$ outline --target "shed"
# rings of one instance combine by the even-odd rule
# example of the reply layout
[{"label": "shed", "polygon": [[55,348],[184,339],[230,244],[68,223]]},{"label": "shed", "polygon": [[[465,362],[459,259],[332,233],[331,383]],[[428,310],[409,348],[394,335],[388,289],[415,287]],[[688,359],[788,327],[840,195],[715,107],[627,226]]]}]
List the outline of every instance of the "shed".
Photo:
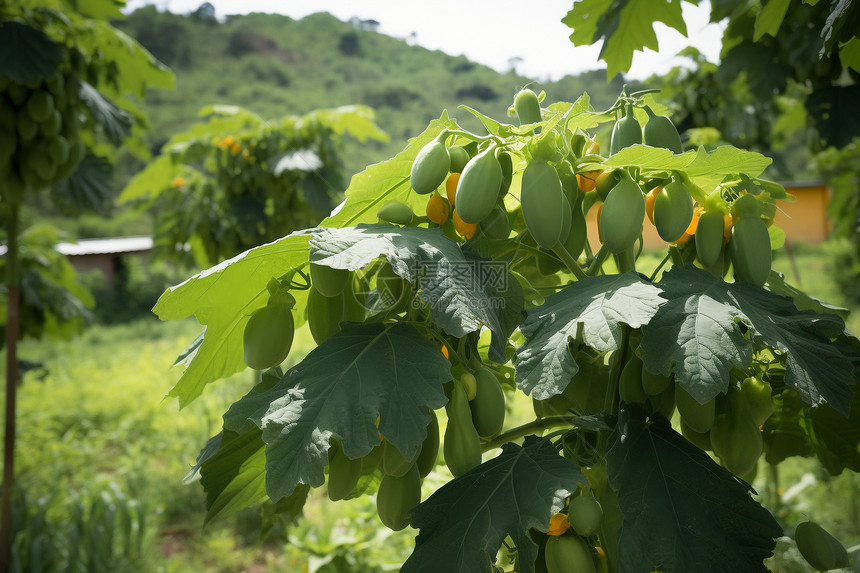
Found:
[{"label": "shed", "polygon": [[105,276],[107,284],[113,284],[121,265],[121,256],[129,254],[147,258],[153,247],[153,238],[146,236],[135,236],[100,239],[82,239],[74,243],[60,242],[55,248],[61,253],[65,255],[78,272],[84,272],[94,269],[100,270]]}]

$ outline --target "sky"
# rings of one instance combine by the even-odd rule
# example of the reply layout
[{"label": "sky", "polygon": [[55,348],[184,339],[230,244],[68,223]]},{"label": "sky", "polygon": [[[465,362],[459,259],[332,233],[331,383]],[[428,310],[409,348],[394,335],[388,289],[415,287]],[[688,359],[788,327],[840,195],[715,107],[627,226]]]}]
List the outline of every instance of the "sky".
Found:
[{"label": "sky", "polygon": [[[429,49],[437,49],[454,56],[461,55],[502,72],[510,71],[512,58],[522,58],[515,66],[518,73],[537,80],[558,79],[566,75],[606,67],[598,60],[599,46],[575,47],[569,39],[570,29],[560,22],[573,3],[556,0],[530,0],[526,9],[522,0],[301,0],[208,0],[215,6],[217,17],[253,12],[278,13],[298,19],[315,12],[327,11],[343,21],[356,17],[364,20],[373,19],[380,23],[379,32],[406,39]],[[689,45],[697,46],[711,62],[718,59],[722,29],[718,24],[708,24],[710,5],[705,0],[697,7],[684,1],[682,5],[690,39],[659,23],[654,26],[661,44],[659,52],[636,52],[628,78],[644,79],[653,73],[665,73],[674,66],[686,64],[686,59],[674,57],[678,51]],[[147,4],[155,4],[159,9],[181,14],[195,10],[205,0],[128,0],[129,11]]]}]

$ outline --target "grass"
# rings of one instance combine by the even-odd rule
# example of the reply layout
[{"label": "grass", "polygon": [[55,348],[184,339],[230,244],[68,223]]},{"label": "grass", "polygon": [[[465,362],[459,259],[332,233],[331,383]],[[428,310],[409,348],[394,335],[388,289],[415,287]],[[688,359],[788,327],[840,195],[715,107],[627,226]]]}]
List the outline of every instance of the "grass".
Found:
[{"label": "grass", "polygon": [[[410,552],[414,540],[411,530],[393,533],[379,526],[371,498],[331,504],[322,488],[313,492],[305,508],[305,517],[296,524],[276,526],[264,542],[256,535],[263,518],[259,512],[247,511],[202,528],[206,500],[200,483],[183,484],[183,479],[206,440],[220,430],[222,413],[252,385],[248,371],[211,385],[199,399],[180,412],[175,402],[164,398],[180,373],[169,368],[175,358],[201,329],[193,319],[162,324],[153,318],[119,326],[98,326],[69,341],[24,342],[20,347],[21,358],[42,364],[25,375],[19,392],[17,469],[18,483],[25,490],[31,509],[43,506],[49,524],[74,521],[76,503],[85,509],[84,522],[100,498],[108,508],[128,508],[143,515],[138,537],[142,547],[133,570],[142,572],[331,571],[395,571]],[[813,483],[777,512],[787,525],[807,516],[838,524],[834,533],[846,535],[845,540],[860,538],[849,512],[849,504],[831,504],[834,497],[857,500],[857,479],[850,472],[832,480],[815,469],[815,461],[799,460],[780,466],[782,484]],[[797,247],[793,259],[783,254],[774,263],[795,284],[794,267],[809,293],[834,303],[841,302],[821,250]],[[519,393],[510,405],[509,427],[531,418],[531,400]],[[292,360],[297,360],[314,346],[305,326],[297,333]],[[640,271],[650,273],[659,263],[662,253],[646,253],[640,261]],[[432,473],[425,483],[425,495],[445,482],[448,475]],[[760,475],[755,485],[767,494],[767,476]],[[101,529],[91,524],[92,538],[102,539]],[[852,317],[848,326],[857,325],[858,317]],[[780,571],[803,571],[786,566]]]}]

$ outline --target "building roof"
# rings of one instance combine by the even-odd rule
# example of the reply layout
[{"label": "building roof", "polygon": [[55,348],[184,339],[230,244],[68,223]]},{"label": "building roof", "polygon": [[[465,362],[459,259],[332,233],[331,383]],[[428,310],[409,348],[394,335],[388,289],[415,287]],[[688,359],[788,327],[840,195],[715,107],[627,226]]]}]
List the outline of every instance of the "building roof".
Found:
[{"label": "building roof", "polygon": [[[100,239],[81,239],[74,243],[63,242],[56,245],[56,250],[65,255],[72,256],[103,254],[114,254],[140,252],[145,252],[153,249],[153,238],[148,236],[135,236],[133,237],[123,237]],[[4,245],[0,245],[0,255],[5,255],[8,248]]]}]

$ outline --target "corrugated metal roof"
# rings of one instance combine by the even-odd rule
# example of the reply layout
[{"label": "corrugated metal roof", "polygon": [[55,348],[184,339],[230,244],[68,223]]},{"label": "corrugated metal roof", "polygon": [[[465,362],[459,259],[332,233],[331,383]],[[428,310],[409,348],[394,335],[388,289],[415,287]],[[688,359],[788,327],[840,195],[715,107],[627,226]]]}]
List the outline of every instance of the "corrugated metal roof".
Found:
[{"label": "corrugated metal roof", "polygon": [[[56,250],[65,255],[72,256],[103,254],[114,254],[150,251],[153,247],[153,238],[148,236],[136,236],[132,237],[122,237],[102,239],[82,239],[74,243],[65,242],[57,244]],[[4,245],[0,245],[0,256],[5,255],[8,248]]]},{"label": "corrugated metal roof", "polygon": [[103,239],[83,239],[79,240],[75,243],[60,243],[55,247],[60,253],[71,256],[80,255],[107,254],[136,252],[152,250],[153,245],[153,241],[152,237],[144,236],[138,236],[134,237],[123,237]]}]

